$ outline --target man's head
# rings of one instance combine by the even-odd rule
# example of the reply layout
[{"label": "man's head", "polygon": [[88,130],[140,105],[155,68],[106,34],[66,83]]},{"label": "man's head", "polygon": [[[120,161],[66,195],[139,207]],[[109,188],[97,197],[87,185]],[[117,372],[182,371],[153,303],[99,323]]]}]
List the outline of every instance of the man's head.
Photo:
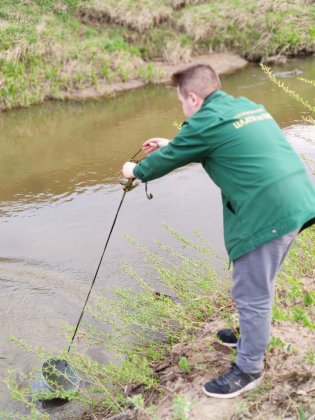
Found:
[{"label": "man's head", "polygon": [[183,107],[183,111],[186,117],[190,117],[201,108],[205,98],[215,91],[222,88],[218,75],[210,65],[201,63],[197,63],[188,66],[174,73],[171,79],[171,85],[177,87],[178,97]]}]

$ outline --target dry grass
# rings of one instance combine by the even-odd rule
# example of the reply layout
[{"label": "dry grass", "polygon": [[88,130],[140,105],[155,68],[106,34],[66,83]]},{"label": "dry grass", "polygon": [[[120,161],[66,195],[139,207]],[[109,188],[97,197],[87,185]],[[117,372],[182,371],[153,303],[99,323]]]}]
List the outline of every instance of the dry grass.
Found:
[{"label": "dry grass", "polygon": [[314,14],[306,7],[308,2],[306,0],[299,2],[289,2],[282,0],[237,1],[233,2],[224,0],[194,6],[182,10],[176,24],[179,30],[191,36],[195,42],[204,41],[215,47],[223,46],[232,48],[251,58],[265,55],[278,53],[280,48],[283,52],[297,53],[308,47],[315,49],[314,37],[304,29],[311,28],[314,23]]},{"label": "dry grass", "polygon": [[173,9],[177,10],[191,5],[195,5],[205,3],[207,2],[204,0],[166,0],[166,3],[170,5]]},{"label": "dry grass", "polygon": [[172,22],[173,9],[162,1],[146,0],[141,3],[141,7],[138,2],[127,0],[117,2],[116,0],[110,0],[105,2],[100,0],[90,1],[88,6],[81,5],[77,12],[82,21],[96,23],[105,24],[109,23],[123,26],[137,31],[140,33],[165,22]]},{"label": "dry grass", "polygon": [[34,54],[37,48],[35,45],[30,45],[27,41],[23,40],[19,40],[13,48],[6,50],[4,50],[0,51],[0,60],[11,61],[23,60],[26,57],[31,54]]},{"label": "dry grass", "polygon": [[178,10],[189,6],[201,4],[205,0],[144,0],[140,3],[136,1],[128,0],[123,0],[118,2],[114,0],[105,1],[101,0],[94,0],[90,1],[83,1],[77,10],[77,14],[84,23],[96,23],[104,25],[109,24],[120,25],[136,31],[140,33],[147,30],[165,23],[173,25],[175,21],[174,10]]},{"label": "dry grass", "polygon": [[168,64],[173,65],[182,64],[191,62],[192,58],[192,53],[191,48],[185,47],[186,46],[182,46],[175,40],[173,41],[169,41],[166,45],[163,54],[163,61],[167,62]]},{"label": "dry grass", "polygon": [[5,28],[9,26],[9,24],[6,20],[2,19],[0,19],[0,28]]},{"label": "dry grass", "polygon": [[[227,31],[230,26],[238,25],[240,32],[248,24],[245,11],[241,9],[231,7],[231,5],[227,3],[220,3],[216,1],[208,4],[204,4],[193,7],[183,11],[177,22],[177,28],[182,31],[192,36],[195,41],[203,41],[207,39],[215,38],[222,35],[223,31]],[[222,36],[222,43],[225,40]]]}]

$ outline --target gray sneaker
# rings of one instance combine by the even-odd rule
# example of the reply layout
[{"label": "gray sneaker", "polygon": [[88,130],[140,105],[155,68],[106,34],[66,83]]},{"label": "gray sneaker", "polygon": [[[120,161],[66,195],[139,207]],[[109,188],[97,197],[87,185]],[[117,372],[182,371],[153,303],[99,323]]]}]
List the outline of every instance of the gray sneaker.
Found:
[{"label": "gray sneaker", "polygon": [[203,389],[204,393],[208,396],[218,398],[232,398],[236,397],[244,392],[255,388],[261,381],[263,376],[263,372],[253,373],[249,374],[244,372],[239,369],[237,365],[233,363],[229,371],[223,375],[215,379],[204,384]]}]

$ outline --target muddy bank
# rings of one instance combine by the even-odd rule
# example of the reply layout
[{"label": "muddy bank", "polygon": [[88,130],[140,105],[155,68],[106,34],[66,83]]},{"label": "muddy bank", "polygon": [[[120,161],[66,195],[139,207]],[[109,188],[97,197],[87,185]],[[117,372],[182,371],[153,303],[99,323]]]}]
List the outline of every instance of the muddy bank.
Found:
[{"label": "muddy bank", "polygon": [[[98,97],[111,96],[117,93],[133,89],[140,88],[148,84],[148,82],[142,79],[136,79],[126,82],[121,82],[109,84],[105,82],[100,83],[97,88],[92,86],[78,91],[73,91],[65,92],[61,97],[62,99],[79,100],[89,99]],[[190,63],[199,62],[204,62],[209,64],[217,71],[219,75],[228,74],[232,73],[245,67],[248,63],[246,60],[239,56],[232,53],[213,53],[213,54],[198,56],[191,60]],[[170,65],[160,62],[154,64],[156,73],[157,75],[155,83],[167,83],[170,79],[171,74],[183,66],[181,65]]]},{"label": "muddy bank", "polygon": [[[55,99],[64,100],[74,100],[78,101],[103,97],[108,97],[126,91],[143,87],[151,83],[158,84],[165,84],[169,82],[172,73],[182,67],[185,63],[175,64],[165,63],[159,61],[152,63],[143,63],[143,68],[150,68],[150,77],[132,77],[130,80],[109,82],[108,80],[100,78],[96,83],[91,83],[86,86],[82,86],[72,83],[68,86],[61,87],[59,91],[53,94],[49,93],[45,94],[45,88],[40,98],[34,99],[29,103],[16,104],[12,106],[4,101],[0,102],[0,111],[5,111],[12,108],[24,107],[33,104]],[[243,58],[231,52],[225,52],[221,53],[214,53],[190,58],[185,64],[197,62],[204,62],[210,64],[217,71],[219,75],[230,74],[244,68],[249,62]]]}]

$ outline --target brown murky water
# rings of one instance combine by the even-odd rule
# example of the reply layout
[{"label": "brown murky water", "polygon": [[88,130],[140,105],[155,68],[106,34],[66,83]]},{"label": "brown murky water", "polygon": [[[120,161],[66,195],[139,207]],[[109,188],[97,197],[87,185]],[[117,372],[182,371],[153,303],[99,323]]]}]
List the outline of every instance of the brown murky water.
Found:
[{"label": "brown murky water", "polygon": [[[67,344],[61,329],[65,323],[76,324],[122,194],[119,182],[122,163],[136,152],[144,140],[152,136],[172,137],[177,130],[171,123],[182,120],[182,113],[174,91],[163,87],[149,87],[110,99],[80,103],[51,103],[0,115],[0,320],[1,324],[0,347],[0,377],[4,378],[7,369],[15,369],[19,372],[29,371],[36,363],[35,359],[8,341],[9,335],[23,338],[33,345],[59,349]],[[160,222],[165,222],[185,235],[192,236],[193,230],[198,229],[213,245],[219,254],[224,255],[220,194],[199,166],[188,166],[148,185],[155,198],[150,201],[146,200],[143,185],[128,193],[100,271],[93,295],[97,297],[103,287],[130,285],[130,280],[122,271],[120,265],[123,258],[131,260],[135,268],[142,266],[142,255],[123,239],[124,232],[130,234],[143,243],[151,244],[153,240],[161,240],[176,245],[163,228]],[[265,105],[275,117],[299,152],[315,160],[315,127],[304,127],[300,117],[305,111],[296,101],[287,96],[269,82],[259,68],[252,66],[237,74],[223,78],[224,90],[236,96],[246,96]],[[276,70],[283,71],[298,68],[304,70],[303,77],[315,79],[315,59],[311,58],[301,61],[292,61]],[[283,81],[294,87],[314,104],[314,95],[310,86],[298,80],[298,76],[283,76]],[[0,410],[16,409],[19,405],[11,400],[4,385],[0,383]]]}]

